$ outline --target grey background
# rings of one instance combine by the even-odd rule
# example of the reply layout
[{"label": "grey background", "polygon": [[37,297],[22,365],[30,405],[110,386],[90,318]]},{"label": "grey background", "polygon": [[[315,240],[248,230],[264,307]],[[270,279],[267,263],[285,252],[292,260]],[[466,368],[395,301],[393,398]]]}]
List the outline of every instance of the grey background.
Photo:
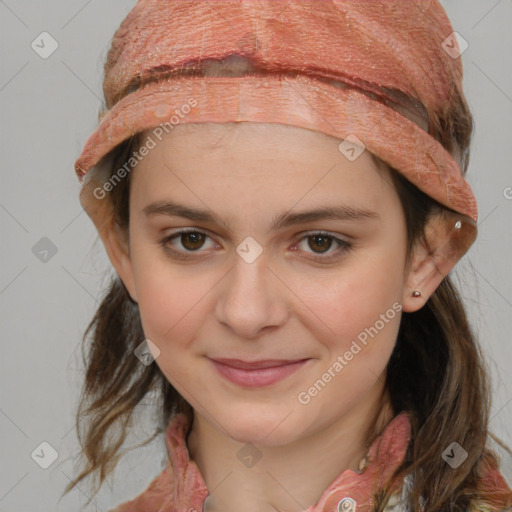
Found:
[{"label": "grey background", "polygon": [[[0,512],[45,512],[78,510],[86,501],[87,488],[82,484],[59,502],[60,495],[74,473],[73,458],[79,450],[73,420],[83,376],[80,349],[81,336],[96,307],[109,265],[95,230],[78,202],[79,187],[72,165],[96,123],[101,100],[102,66],[114,31],[136,0],[54,0],[50,1],[0,0],[0,52],[1,169],[0,210],[1,243],[0,292],[2,347],[0,358],[0,429],[1,435]],[[510,270],[512,199],[510,164],[512,139],[511,0],[443,0],[454,29],[470,44],[463,56],[466,94],[477,122],[468,179],[479,201],[479,238],[455,273],[491,368],[494,387],[491,423],[495,433],[510,445],[512,417],[512,344],[509,336],[512,325],[512,274]],[[166,448],[162,437],[147,447],[129,452],[118,467],[111,485],[105,486],[87,511],[104,511],[140,493],[159,472]],[[48,31],[60,46],[48,59],[42,59],[31,47],[32,42],[42,31]],[[30,455],[44,440],[58,452],[58,459],[46,471],[38,466]],[[150,419],[141,419],[142,436],[129,438],[129,447],[151,432]],[[41,248],[50,250],[43,262]],[[510,458],[503,462],[509,472]]]}]

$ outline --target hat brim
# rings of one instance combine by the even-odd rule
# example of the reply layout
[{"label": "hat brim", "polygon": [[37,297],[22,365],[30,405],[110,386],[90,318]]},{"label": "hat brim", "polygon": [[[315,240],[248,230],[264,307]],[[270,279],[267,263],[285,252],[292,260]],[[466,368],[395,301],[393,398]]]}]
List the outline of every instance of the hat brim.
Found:
[{"label": "hat brim", "polygon": [[[75,170],[81,182],[89,170],[96,165],[121,142],[138,133],[152,128],[156,138],[165,132],[169,134],[178,124],[213,122],[217,123],[234,122],[278,123],[322,132],[349,142],[345,145],[354,143],[371,152],[402,174],[422,191],[445,206],[477,222],[477,204],[471,188],[462,175],[459,165],[444,147],[420,127],[384,103],[372,99],[359,90],[351,88],[341,89],[304,76],[293,78],[268,75],[264,77],[255,76],[233,77],[189,77],[150,83],[143,88],[129,94],[122,99],[104,116],[96,130],[89,138],[75,164]],[[348,157],[340,149],[340,158]]]}]

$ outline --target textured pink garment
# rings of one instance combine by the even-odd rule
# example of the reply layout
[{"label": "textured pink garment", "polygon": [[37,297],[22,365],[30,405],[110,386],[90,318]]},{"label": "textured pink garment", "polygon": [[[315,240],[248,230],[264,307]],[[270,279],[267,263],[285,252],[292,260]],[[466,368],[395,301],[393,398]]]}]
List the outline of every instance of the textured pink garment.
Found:
[{"label": "textured pink garment", "polygon": [[[172,419],[167,429],[166,436],[169,458],[167,465],[163,472],[153,480],[146,490],[134,499],[118,506],[110,512],[201,512],[203,503],[209,492],[195,462],[190,459],[185,439],[188,428],[188,421],[182,413]],[[315,505],[308,508],[306,512],[336,512],[339,501],[348,497],[353,499],[357,504],[357,512],[369,512],[372,493],[376,486],[385,484],[404,458],[410,437],[410,423],[406,413],[401,413],[390,422],[382,434],[372,444],[369,451],[369,462],[367,468],[360,474],[347,470],[343,472],[329,485]]]},{"label": "textured pink garment", "polygon": [[[462,176],[460,165],[432,136],[432,120],[445,118],[454,98],[461,96],[462,70],[455,37],[447,16],[437,0],[376,0],[372,1],[336,0],[226,0],[216,1],[140,0],[125,19],[116,33],[106,62],[104,88],[107,108],[97,129],[90,137],[74,167],[81,180],[91,167],[98,165],[115,146],[140,131],[163,125],[168,133],[177,124],[196,122],[265,122],[292,125],[322,132],[364,147],[395,168],[431,197],[475,221],[477,217],[477,205],[471,189]],[[246,59],[246,69],[237,76],[205,76],[203,64],[237,57]],[[424,106],[428,119],[420,121]]]},{"label": "textured pink garment", "polygon": [[[119,505],[108,512],[201,512],[204,501],[208,494],[207,487],[196,463],[190,459],[186,441],[189,424],[185,414],[178,414],[170,421],[166,431],[166,441],[169,458],[166,467],[150,484],[147,489],[133,499]],[[376,438],[369,449],[369,462],[363,473],[356,473],[351,470],[344,471],[328,485],[316,504],[307,508],[306,512],[338,512],[338,503],[346,497],[355,500],[357,512],[370,512],[373,505],[373,495],[375,490],[390,481],[393,473],[404,460],[411,435],[411,429],[408,413],[402,412],[389,423],[381,435]],[[487,469],[482,479],[483,487],[489,490],[511,491],[498,469]],[[468,512],[489,512],[502,509],[476,504]],[[389,503],[386,512],[402,512],[402,507],[394,508],[397,504],[395,500],[393,504]],[[397,496],[402,493],[402,482],[393,482],[393,489],[397,492]]]}]

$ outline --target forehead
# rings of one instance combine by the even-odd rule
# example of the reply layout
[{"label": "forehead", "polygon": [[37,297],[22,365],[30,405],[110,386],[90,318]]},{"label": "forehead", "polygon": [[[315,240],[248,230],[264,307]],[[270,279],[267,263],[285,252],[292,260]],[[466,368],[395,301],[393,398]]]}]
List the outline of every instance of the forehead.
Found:
[{"label": "forehead", "polygon": [[[150,144],[154,147],[144,159],[154,165],[156,160],[174,161],[183,160],[189,161],[207,158],[209,162],[221,159],[235,160],[238,158],[251,156],[254,162],[291,160],[295,162],[302,161],[306,163],[330,161],[335,164],[352,168],[366,168],[377,171],[377,167],[366,150],[356,160],[348,160],[339,146],[343,140],[321,132],[279,123],[231,122],[227,123],[188,123],[174,126],[164,131],[160,128],[147,130],[139,134],[139,145]],[[146,167],[143,162],[138,167]]]},{"label": "forehead", "polygon": [[[340,140],[321,132],[279,123],[232,122],[222,123],[206,122],[204,123],[189,123],[178,125],[166,130],[158,137],[164,145],[175,146],[183,144],[194,144],[198,149],[211,152],[222,152],[239,151],[243,145],[246,150],[252,148],[269,148],[278,149],[280,153],[292,152],[296,154],[307,150],[307,147],[321,149],[332,152],[336,151]],[[148,136],[154,138],[154,130],[146,130],[140,136],[144,141]],[[264,153],[260,153],[260,157],[270,156]]]},{"label": "forehead", "polygon": [[331,199],[373,204],[385,193],[389,193],[390,179],[384,171],[378,169],[369,152],[365,151],[351,162],[339,148],[342,140],[319,132],[284,124],[243,122],[239,123],[189,123],[175,126],[169,133],[160,134],[157,139],[153,129],[142,132],[139,142],[144,146],[150,139],[156,143],[147,156],[138,163],[133,174],[133,185],[139,193],[154,197],[165,193],[174,194],[179,190],[189,196],[227,198],[243,200],[248,198],[270,202],[280,200],[281,205],[300,200]]}]

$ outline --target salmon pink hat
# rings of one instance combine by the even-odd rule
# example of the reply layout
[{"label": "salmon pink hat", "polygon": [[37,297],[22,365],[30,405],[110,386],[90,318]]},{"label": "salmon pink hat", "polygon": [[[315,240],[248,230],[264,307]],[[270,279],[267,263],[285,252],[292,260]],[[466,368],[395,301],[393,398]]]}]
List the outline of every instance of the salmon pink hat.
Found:
[{"label": "salmon pink hat", "polygon": [[462,67],[456,38],[445,12],[437,0],[376,0],[370,1],[336,0],[139,0],[115,33],[105,66],[104,90],[106,109],[97,128],[87,141],[74,167],[81,183],[90,169],[101,164],[115,147],[138,132],[157,127],[168,132],[177,124],[208,122],[253,122],[278,123],[310,129],[340,138],[340,158],[352,158],[363,149],[367,149],[399,172],[426,194],[463,216],[473,227],[477,219],[477,207],[474,195],[461,170],[463,159],[456,146],[448,151],[434,137],[434,124],[445,119],[454,102],[465,101],[462,90]]}]

